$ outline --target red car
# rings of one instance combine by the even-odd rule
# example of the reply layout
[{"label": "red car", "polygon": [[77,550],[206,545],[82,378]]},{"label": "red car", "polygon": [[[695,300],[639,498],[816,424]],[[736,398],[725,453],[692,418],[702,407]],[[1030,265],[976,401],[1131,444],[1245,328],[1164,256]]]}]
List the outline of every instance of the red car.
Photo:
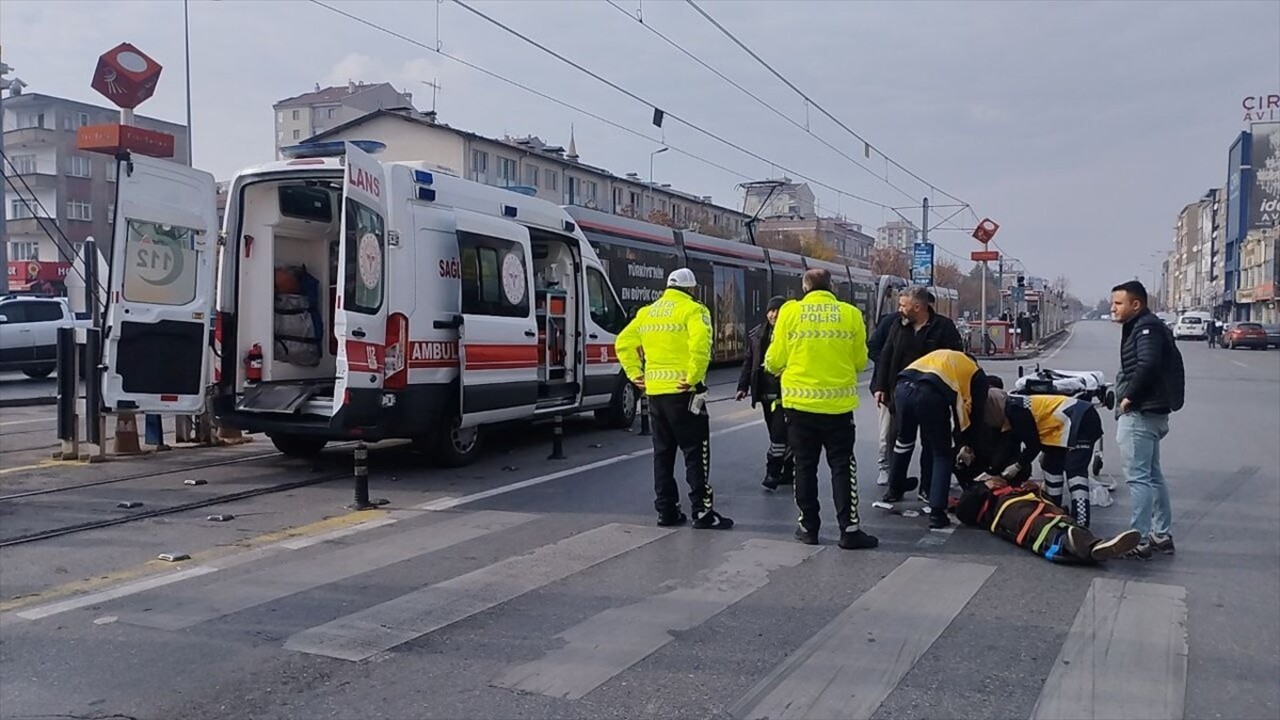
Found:
[{"label": "red car", "polygon": [[1235,324],[1227,330],[1222,339],[1222,344],[1229,349],[1241,347],[1248,347],[1265,350],[1268,346],[1268,336],[1264,327],[1260,323],[1243,322]]}]

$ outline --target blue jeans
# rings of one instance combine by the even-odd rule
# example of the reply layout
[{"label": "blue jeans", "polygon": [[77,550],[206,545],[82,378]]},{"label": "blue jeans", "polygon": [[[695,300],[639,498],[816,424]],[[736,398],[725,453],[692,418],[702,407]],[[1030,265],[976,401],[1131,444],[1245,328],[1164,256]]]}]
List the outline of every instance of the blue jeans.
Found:
[{"label": "blue jeans", "polygon": [[1131,528],[1146,537],[1153,533],[1167,535],[1171,530],[1171,507],[1168,487],[1160,467],[1160,442],[1169,432],[1169,419],[1167,414],[1131,412],[1119,416],[1116,440],[1123,457],[1125,478],[1131,494],[1132,508]]}]

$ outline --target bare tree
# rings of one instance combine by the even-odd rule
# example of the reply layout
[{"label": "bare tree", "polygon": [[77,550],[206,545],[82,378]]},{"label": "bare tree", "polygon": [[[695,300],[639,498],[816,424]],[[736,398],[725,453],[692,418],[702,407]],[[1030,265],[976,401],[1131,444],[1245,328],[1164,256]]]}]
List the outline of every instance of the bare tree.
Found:
[{"label": "bare tree", "polygon": [[903,251],[887,246],[874,248],[871,258],[871,268],[873,273],[880,275],[891,275],[905,278],[909,277],[910,265],[907,255]]}]

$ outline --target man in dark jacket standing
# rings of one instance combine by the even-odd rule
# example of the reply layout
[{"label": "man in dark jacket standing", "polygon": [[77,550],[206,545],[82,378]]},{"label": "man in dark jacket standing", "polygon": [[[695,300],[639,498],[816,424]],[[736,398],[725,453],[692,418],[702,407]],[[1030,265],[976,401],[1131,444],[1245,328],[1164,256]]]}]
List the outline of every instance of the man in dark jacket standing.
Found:
[{"label": "man in dark jacket standing", "polygon": [[[933,351],[943,349],[964,351],[963,341],[952,320],[935,312],[931,306],[931,296],[926,288],[918,286],[904,289],[900,294],[898,303],[899,311],[887,328],[887,333],[875,359],[875,365],[871,388],[876,400],[879,417],[880,445],[878,485],[887,485],[897,430],[893,418],[893,392],[900,372],[913,362]],[[927,483],[932,471],[927,467],[929,454],[924,452],[921,459],[921,497],[928,497]]]},{"label": "man in dark jacket standing", "polygon": [[735,400],[740,401],[750,395],[752,405],[761,404],[770,440],[766,456],[766,473],[762,485],[769,490],[775,490],[778,486],[793,483],[794,461],[787,445],[787,429],[784,416],[778,403],[781,396],[780,379],[764,370],[763,362],[772,339],[773,329],[777,319],[778,312],[785,302],[784,298],[775,295],[768,303],[765,321],[750,331],[746,355],[740,375]]},{"label": "man in dark jacket standing", "polygon": [[1174,553],[1171,531],[1172,512],[1169,491],[1160,467],[1160,442],[1169,432],[1169,414],[1182,408],[1185,394],[1185,377],[1182,358],[1170,330],[1147,306],[1148,296],[1143,284],[1135,280],[1114,286],[1111,298],[1112,320],[1123,324],[1120,353],[1121,365],[1116,384],[1117,412],[1117,444],[1122,454],[1126,479],[1132,498],[1131,528],[1141,534],[1143,540],[1127,556],[1148,559],[1156,552]]}]

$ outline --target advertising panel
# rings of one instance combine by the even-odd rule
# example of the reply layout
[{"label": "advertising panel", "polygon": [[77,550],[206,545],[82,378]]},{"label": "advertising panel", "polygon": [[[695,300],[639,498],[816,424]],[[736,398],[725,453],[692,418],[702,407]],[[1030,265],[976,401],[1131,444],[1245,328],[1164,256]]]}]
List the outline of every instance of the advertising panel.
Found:
[{"label": "advertising panel", "polygon": [[1227,184],[1228,205],[1226,226],[1227,242],[1237,242],[1244,236],[1247,225],[1247,209],[1249,188],[1247,164],[1249,157],[1250,133],[1241,133],[1230,149]]},{"label": "advertising panel", "polygon": [[933,285],[934,256],[934,246],[930,243],[916,242],[913,247],[911,278],[913,284],[927,287]]},{"label": "advertising panel", "polygon": [[1280,226],[1280,122],[1253,123],[1250,158],[1250,172],[1252,176],[1247,203],[1249,209],[1248,230],[1265,230]]}]

